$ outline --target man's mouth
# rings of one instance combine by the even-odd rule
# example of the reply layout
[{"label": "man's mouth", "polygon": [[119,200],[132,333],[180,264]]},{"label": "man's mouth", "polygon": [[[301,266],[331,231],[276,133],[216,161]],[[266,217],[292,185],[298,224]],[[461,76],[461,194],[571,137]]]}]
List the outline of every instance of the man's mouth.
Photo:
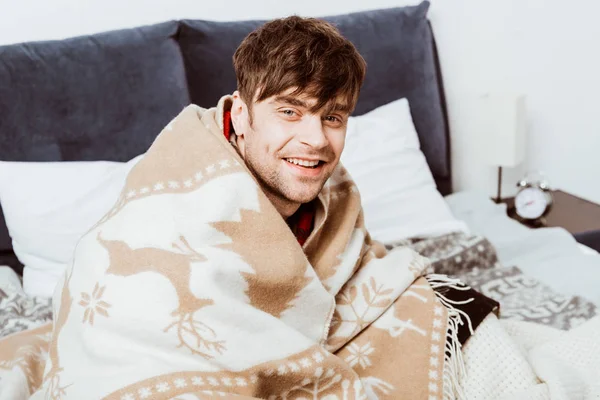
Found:
[{"label": "man's mouth", "polygon": [[323,164],[325,163],[321,160],[308,160],[296,158],[285,158],[286,161],[291,164],[306,168],[314,169]]}]

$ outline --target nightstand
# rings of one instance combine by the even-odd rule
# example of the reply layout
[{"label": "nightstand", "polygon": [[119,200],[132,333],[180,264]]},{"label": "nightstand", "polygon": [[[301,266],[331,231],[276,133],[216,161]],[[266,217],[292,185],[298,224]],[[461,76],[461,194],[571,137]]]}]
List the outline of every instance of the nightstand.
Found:
[{"label": "nightstand", "polygon": [[[596,250],[600,252],[600,205],[583,199],[563,191],[559,190],[553,190],[552,193],[554,201],[552,208],[545,218],[545,223],[542,227],[562,227],[571,233],[578,242]],[[518,216],[514,213],[514,197],[504,198],[501,202],[507,204],[507,212],[510,217],[517,220],[525,225],[535,228],[542,226],[532,226],[520,220]]]}]

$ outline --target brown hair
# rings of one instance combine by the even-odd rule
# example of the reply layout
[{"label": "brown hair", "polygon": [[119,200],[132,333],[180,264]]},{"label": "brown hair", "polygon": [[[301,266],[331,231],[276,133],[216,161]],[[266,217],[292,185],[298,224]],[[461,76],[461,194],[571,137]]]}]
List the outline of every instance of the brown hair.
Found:
[{"label": "brown hair", "polygon": [[346,98],[345,111],[351,112],[355,107],[360,89],[366,73],[366,63],[351,42],[345,38],[341,34],[332,24],[320,19],[293,16],[279,19],[268,22],[249,34],[242,42],[232,57],[236,73],[238,89],[242,98],[250,109],[253,100],[262,101],[272,96],[277,95],[292,87],[297,87],[293,94],[304,93],[317,99],[313,112],[321,109],[340,95]]}]

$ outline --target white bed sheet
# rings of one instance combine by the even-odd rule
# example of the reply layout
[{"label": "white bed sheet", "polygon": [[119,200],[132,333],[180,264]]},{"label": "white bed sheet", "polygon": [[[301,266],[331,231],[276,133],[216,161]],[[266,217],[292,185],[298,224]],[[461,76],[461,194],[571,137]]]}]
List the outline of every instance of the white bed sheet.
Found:
[{"label": "white bed sheet", "polygon": [[0,289],[7,288],[10,286],[21,294],[25,294],[23,290],[21,282],[18,276],[14,270],[8,266],[0,265]]},{"label": "white bed sheet", "polygon": [[465,191],[449,195],[445,199],[456,218],[463,220],[468,225],[472,232],[486,237],[496,249],[500,263],[504,266],[517,266],[526,274],[544,283],[560,293],[581,296],[600,306],[600,254],[589,248],[581,245],[563,228],[551,228],[529,229],[506,215],[506,205],[494,203],[488,196],[479,192]]}]

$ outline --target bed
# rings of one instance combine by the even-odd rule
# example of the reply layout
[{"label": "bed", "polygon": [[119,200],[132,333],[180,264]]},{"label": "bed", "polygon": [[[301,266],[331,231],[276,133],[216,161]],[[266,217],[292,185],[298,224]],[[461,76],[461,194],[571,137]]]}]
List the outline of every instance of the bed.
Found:
[{"label": "bed", "polygon": [[[262,21],[222,22],[183,20],[59,41],[28,43],[0,47],[0,205],[0,321],[0,337],[40,325],[52,319],[51,293],[72,253],[78,236],[114,203],[127,172],[150,145],[159,131],[189,102],[205,107],[214,106],[220,96],[236,89],[231,56],[241,39]],[[484,194],[473,192],[453,193],[449,128],[442,79],[432,30],[427,18],[428,2],[414,6],[328,17],[357,47],[368,63],[368,72],[355,113],[343,161],[355,179],[362,194],[368,226],[374,237],[390,248],[406,244],[430,258],[436,272],[453,275],[501,303],[500,317],[531,321],[567,330],[596,315],[600,299],[600,255],[592,251],[584,252],[567,233],[558,229],[530,230],[509,219],[502,205],[496,205]],[[377,145],[367,141],[372,120],[383,124],[386,134]],[[582,279],[567,280],[569,273]],[[403,140],[394,140],[400,130]]]}]

